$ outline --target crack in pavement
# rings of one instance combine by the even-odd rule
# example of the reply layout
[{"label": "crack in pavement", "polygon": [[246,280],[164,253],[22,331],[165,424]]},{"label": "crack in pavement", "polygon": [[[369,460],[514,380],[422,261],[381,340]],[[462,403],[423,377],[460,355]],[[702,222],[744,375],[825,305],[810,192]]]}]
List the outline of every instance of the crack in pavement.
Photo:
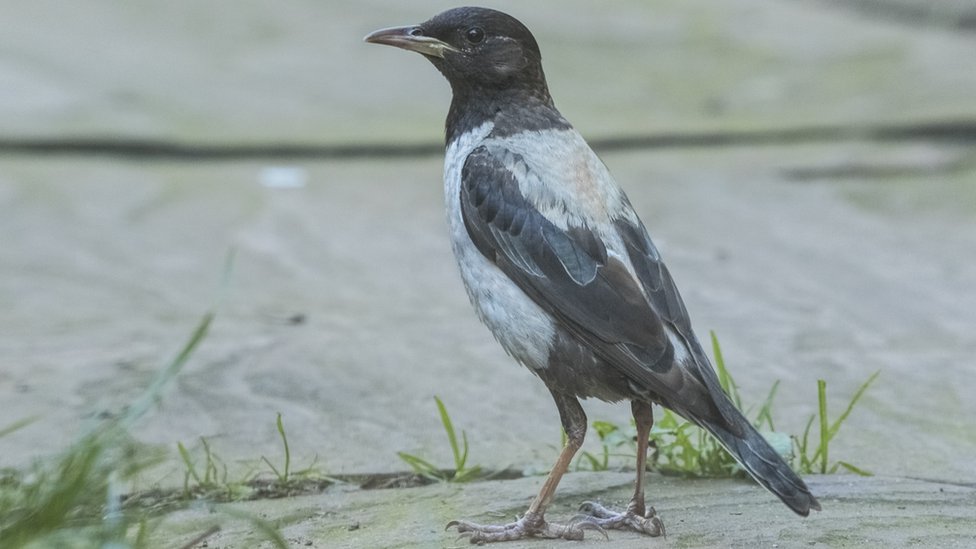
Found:
[{"label": "crack in pavement", "polygon": [[[204,143],[166,139],[81,137],[68,138],[54,137],[22,138],[12,137],[0,138],[0,156],[109,156],[127,159],[149,159],[179,161],[229,161],[255,159],[354,160],[368,158],[422,158],[443,154],[444,146],[436,142],[319,144],[311,143]],[[590,144],[599,152],[653,149],[752,146],[775,146],[838,141],[902,142],[923,141],[959,144],[976,143],[976,118],[960,118],[956,119],[907,123],[883,123],[868,125],[817,125],[755,130],[687,132],[675,132],[614,136],[590,139]]]}]

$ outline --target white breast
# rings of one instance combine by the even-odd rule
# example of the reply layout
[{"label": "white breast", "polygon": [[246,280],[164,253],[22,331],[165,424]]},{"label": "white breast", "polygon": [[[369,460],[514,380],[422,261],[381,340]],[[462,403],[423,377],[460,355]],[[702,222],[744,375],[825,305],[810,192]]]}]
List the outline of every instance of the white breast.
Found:
[{"label": "white breast", "polygon": [[446,153],[444,179],[447,214],[453,249],[467,293],[477,313],[506,351],[518,361],[531,369],[541,369],[548,366],[549,348],[556,330],[550,317],[525,294],[497,267],[483,256],[471,240],[463,222],[460,204],[461,174],[465,159],[476,148],[481,145],[493,128],[493,124],[489,122],[463,134],[451,144]]}]

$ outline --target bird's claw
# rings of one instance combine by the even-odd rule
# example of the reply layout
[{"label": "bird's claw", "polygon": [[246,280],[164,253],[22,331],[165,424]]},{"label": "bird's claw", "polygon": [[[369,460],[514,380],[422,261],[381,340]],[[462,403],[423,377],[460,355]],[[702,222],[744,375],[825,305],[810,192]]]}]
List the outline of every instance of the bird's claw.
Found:
[{"label": "bird's claw", "polygon": [[583,540],[585,530],[593,530],[599,532],[608,538],[607,534],[601,526],[590,517],[575,520],[565,524],[549,523],[540,517],[534,518],[521,517],[515,522],[503,525],[483,525],[464,520],[451,520],[444,529],[456,528],[459,534],[458,539],[467,538],[471,544],[479,544],[504,541],[512,541],[532,537],[552,539]]},{"label": "bird's claw", "polygon": [[566,525],[571,526],[584,530],[593,530],[599,533],[609,542],[609,536],[604,528],[593,519],[593,517],[585,515],[578,515]]},{"label": "bird's claw", "polygon": [[596,502],[587,501],[580,505],[579,511],[589,518],[602,529],[629,529],[653,537],[662,536],[666,537],[666,532],[663,522],[653,507],[648,507],[645,513],[641,514],[639,507],[631,503],[626,512],[620,513],[612,511]]}]

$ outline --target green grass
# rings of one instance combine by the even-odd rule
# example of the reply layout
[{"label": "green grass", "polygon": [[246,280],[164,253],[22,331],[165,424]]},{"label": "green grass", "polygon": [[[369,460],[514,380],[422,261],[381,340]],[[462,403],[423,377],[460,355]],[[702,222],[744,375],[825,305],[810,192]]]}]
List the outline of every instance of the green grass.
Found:
[{"label": "green grass", "polygon": [[[862,475],[869,475],[869,471],[845,461],[829,462],[829,445],[863,394],[881,372],[876,372],[856,391],[842,414],[832,422],[827,419],[826,381],[818,380],[818,413],[810,418],[802,437],[793,436],[776,430],[773,407],[780,382],[775,381],[758,406],[745,407],[737,384],[727,366],[717,336],[711,332],[712,351],[719,383],[736,407],[745,414],[778,453],[800,474],[833,473],[840,468]],[[650,432],[650,452],[648,467],[669,474],[699,477],[726,477],[743,476],[745,471],[717,440],[704,430],[667,409],[662,409]],[[438,467],[429,460],[407,452],[398,452],[398,456],[419,476],[436,481],[463,482],[486,477],[481,467],[467,465],[469,447],[466,432],[461,431],[460,441],[444,403],[435,395],[438,412],[454,458],[454,469]],[[605,471],[617,466],[624,458],[629,465],[636,457],[636,428],[633,423],[622,425],[600,420],[590,423],[599,440],[599,451],[581,450],[575,462],[575,470]],[[820,429],[816,447],[811,436],[812,425],[819,419]],[[566,434],[561,431],[561,446],[566,444]]]},{"label": "green grass", "polygon": [[214,453],[205,437],[200,437],[200,444],[203,456],[202,463],[198,469],[197,461],[190,450],[181,442],[177,443],[178,452],[184,466],[183,500],[204,499],[223,501],[230,501],[245,498],[247,491],[242,483],[228,481],[228,475],[226,463]]},{"label": "green grass", "polygon": [[[711,339],[715,365],[720,384],[737,408],[743,412],[770,443],[799,473],[834,473],[841,467],[856,474],[870,475],[866,470],[842,460],[829,465],[829,443],[836,435],[858,401],[880,372],[873,374],[854,394],[843,413],[832,422],[827,420],[826,381],[818,380],[818,413],[810,418],[802,437],[791,436],[775,430],[773,405],[780,381],[774,382],[763,401],[756,407],[744,408],[737,384],[727,367],[717,337],[712,332]],[[651,454],[647,465],[664,473],[700,477],[729,477],[744,475],[743,469],[715,438],[702,429],[667,409],[663,408],[650,433]],[[622,426],[603,421],[593,421],[592,426],[599,439],[602,450],[598,453],[582,452],[576,463],[576,469],[605,470],[610,467],[610,458],[616,456],[632,459],[636,456],[636,429],[633,424]],[[812,425],[819,418],[819,444],[814,446],[810,437]]]},{"label": "green grass", "polygon": [[[307,493],[309,482],[317,488],[332,482],[312,465],[299,471],[292,470],[292,453],[281,413],[275,420],[283,451],[277,461],[261,456],[265,472],[255,467],[236,479],[228,479],[228,468],[205,437],[193,448],[177,442],[177,450],[184,469],[183,490],[173,498],[123,498],[123,490],[139,473],[167,459],[162,453],[134,442],[128,430],[161,400],[164,389],[172,382],[208,334],[215,317],[214,309],[207,311],[173,359],[159,371],[145,391],[120,416],[91,429],[57,457],[37,461],[29,470],[0,469],[0,547],[7,549],[54,547],[77,548],[143,549],[150,546],[150,533],[166,517],[160,513],[194,500],[231,501]],[[831,461],[830,444],[865,392],[880,374],[876,372],[859,387],[841,414],[833,420],[829,418],[825,381],[818,380],[818,408],[799,438],[775,432],[773,405],[779,382],[775,382],[754,414],[751,407],[745,412],[783,454],[795,452],[794,467],[801,473],[834,473],[841,468],[861,475],[870,473],[845,461]],[[652,453],[650,465],[662,471],[692,476],[729,476],[741,474],[739,466],[710,435],[665,409],[651,431]],[[441,398],[433,397],[453,458],[453,468],[436,467],[431,461],[403,451],[397,454],[419,476],[436,481],[465,482],[486,477],[480,465],[469,465],[469,443],[465,430],[458,432]],[[636,427],[595,420],[592,425],[600,441],[600,452],[583,451],[576,462],[577,469],[608,470],[614,457],[634,457]],[[712,334],[713,353],[720,384],[738,408],[744,408],[737,384],[727,368],[717,338]],[[279,548],[288,547],[272,523],[234,510],[220,509],[223,515],[248,520],[252,527]],[[0,438],[30,426],[36,418],[26,418],[0,428]],[[201,533],[185,547],[199,545],[219,529],[219,523]]]},{"label": "green grass", "polygon": [[[172,382],[208,334],[219,302],[219,296],[213,307],[207,311],[173,359],[155,375],[152,382],[121,416],[101,423],[80,436],[73,444],[57,456],[38,460],[27,470],[6,469],[0,472],[0,547],[7,549],[67,548],[136,549],[149,548],[151,530],[162,520],[144,507],[123,505],[123,489],[131,483],[137,474],[165,460],[164,455],[134,441],[128,430],[161,401],[164,389]],[[264,521],[229,511],[232,516],[246,519],[275,546],[284,549],[288,547],[280,534]],[[191,475],[203,482],[217,483],[218,461],[206,446],[207,459],[201,471],[194,469]],[[25,427],[35,418],[29,418],[0,429],[0,438]],[[220,295],[227,286],[233,260],[233,252],[227,258]],[[194,544],[201,542],[216,530],[212,528],[200,535]],[[185,460],[188,454],[181,444],[181,454]]]},{"label": "green grass", "polygon": [[453,482],[467,482],[482,477],[482,468],[477,465],[468,467],[467,462],[469,450],[468,440],[465,431],[461,430],[461,441],[459,445],[457,434],[445,405],[436,395],[434,399],[437,406],[442,425],[445,431],[454,461],[454,469],[437,467],[428,460],[415,455],[404,452],[397,453],[401,460],[408,464],[417,475],[431,480]]},{"label": "green grass", "polygon": [[[307,468],[296,471],[291,470],[291,452],[282,416],[279,411],[276,421],[276,425],[282,445],[282,462],[277,466],[267,457],[261,455],[257,465],[234,477],[230,476],[224,460],[213,450],[209,441],[204,436],[199,439],[199,447],[195,452],[189,449],[181,442],[176,446],[184,468],[184,483],[181,497],[175,499],[169,494],[158,499],[163,503],[179,506],[188,501],[201,499],[217,502],[242,501],[263,498],[283,497],[294,494],[316,492],[333,483],[335,479],[321,473],[316,467],[317,456]],[[268,468],[263,471],[258,468],[262,463]]]},{"label": "green grass", "polygon": [[159,400],[162,390],[182,368],[209,330],[214,314],[209,311],[199,323],[190,338],[169,365],[159,372],[150,386],[122,417],[104,423],[85,434],[58,457],[39,461],[27,472],[7,471],[0,486],[0,546],[13,549],[24,547],[100,547],[145,548],[150,526],[149,516],[136,510],[123,509],[119,501],[122,486],[139,472],[161,461],[159,453],[149,452],[132,440],[126,428],[147,412],[151,404]]},{"label": "green grass", "polygon": [[38,419],[35,415],[34,417],[30,417],[19,420],[1,429],[0,430],[0,438],[23,428],[29,425]]},{"label": "green grass", "polygon": [[[591,426],[596,433],[599,440],[601,449],[597,454],[586,450],[581,450],[576,459],[574,466],[575,470],[604,471],[611,469],[611,458],[626,458],[631,461],[635,457],[636,447],[634,442],[636,435],[636,428],[632,423],[628,426],[622,426],[606,421],[597,420],[592,422]],[[561,446],[565,445],[567,441],[566,431],[561,430]]]},{"label": "green grass", "polygon": [[276,426],[280,437],[282,441],[284,458],[283,465],[280,471],[268,458],[262,456],[261,458],[275,474],[279,482],[283,484],[288,484],[289,480],[290,466],[290,451],[282,419],[282,415],[279,411],[277,415]]},{"label": "green grass", "polygon": [[[722,477],[739,476],[744,473],[741,467],[717,440],[704,430],[664,408],[662,416],[655,424],[651,432],[652,449],[651,460],[655,467],[663,472],[704,477]],[[753,423],[781,455],[789,460],[791,447],[790,439],[775,430],[772,412],[772,407],[779,384],[777,380],[771,387],[766,397],[754,415]],[[711,341],[716,371],[720,385],[738,409],[748,417],[752,414],[752,409],[744,409],[738,386],[728,369],[717,337],[711,332]]]},{"label": "green grass", "polygon": [[[826,391],[826,382],[818,379],[818,415],[810,417],[802,437],[794,437],[794,441],[797,451],[797,463],[795,467],[798,471],[805,474],[818,473],[822,474],[835,473],[841,466],[848,471],[868,477],[871,473],[862,468],[853,465],[845,461],[829,462],[829,443],[837,434],[840,428],[864,393],[880,374],[879,370],[873,374],[860,386],[851,399],[843,413],[836,419],[832,423],[828,421],[828,411]],[[819,441],[815,449],[810,443],[810,431],[815,419],[819,418]]]}]

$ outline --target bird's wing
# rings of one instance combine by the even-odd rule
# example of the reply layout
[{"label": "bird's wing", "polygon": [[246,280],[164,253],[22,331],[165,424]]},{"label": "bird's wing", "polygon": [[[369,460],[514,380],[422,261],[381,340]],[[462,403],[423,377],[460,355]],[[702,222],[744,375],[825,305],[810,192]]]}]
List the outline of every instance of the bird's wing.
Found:
[{"label": "bird's wing", "polygon": [[691,355],[693,359],[682,364],[684,368],[693,370],[695,377],[702,382],[730,432],[736,435],[742,435],[740,424],[741,415],[723,390],[716,374],[692,329],[689,316],[670,273],[642,223],[635,215],[633,223],[625,220],[616,223],[617,231],[624,243],[633,268],[652,305],[678,340],[675,344],[683,346]]},{"label": "bird's wing", "polygon": [[716,411],[708,381],[703,380],[696,364],[675,364],[675,345],[683,345],[677,352],[687,357],[696,345],[685,308],[671,278],[642,225],[618,219],[614,227],[627,249],[627,259],[609,252],[600,236],[587,226],[560,228],[538,210],[520,190],[519,175],[507,167],[498,150],[481,146],[471,153],[462,168],[460,197],[462,217],[469,234],[478,249],[508,275],[533,300],[639,386],[646,388],[668,405],[701,417],[713,417]]}]

